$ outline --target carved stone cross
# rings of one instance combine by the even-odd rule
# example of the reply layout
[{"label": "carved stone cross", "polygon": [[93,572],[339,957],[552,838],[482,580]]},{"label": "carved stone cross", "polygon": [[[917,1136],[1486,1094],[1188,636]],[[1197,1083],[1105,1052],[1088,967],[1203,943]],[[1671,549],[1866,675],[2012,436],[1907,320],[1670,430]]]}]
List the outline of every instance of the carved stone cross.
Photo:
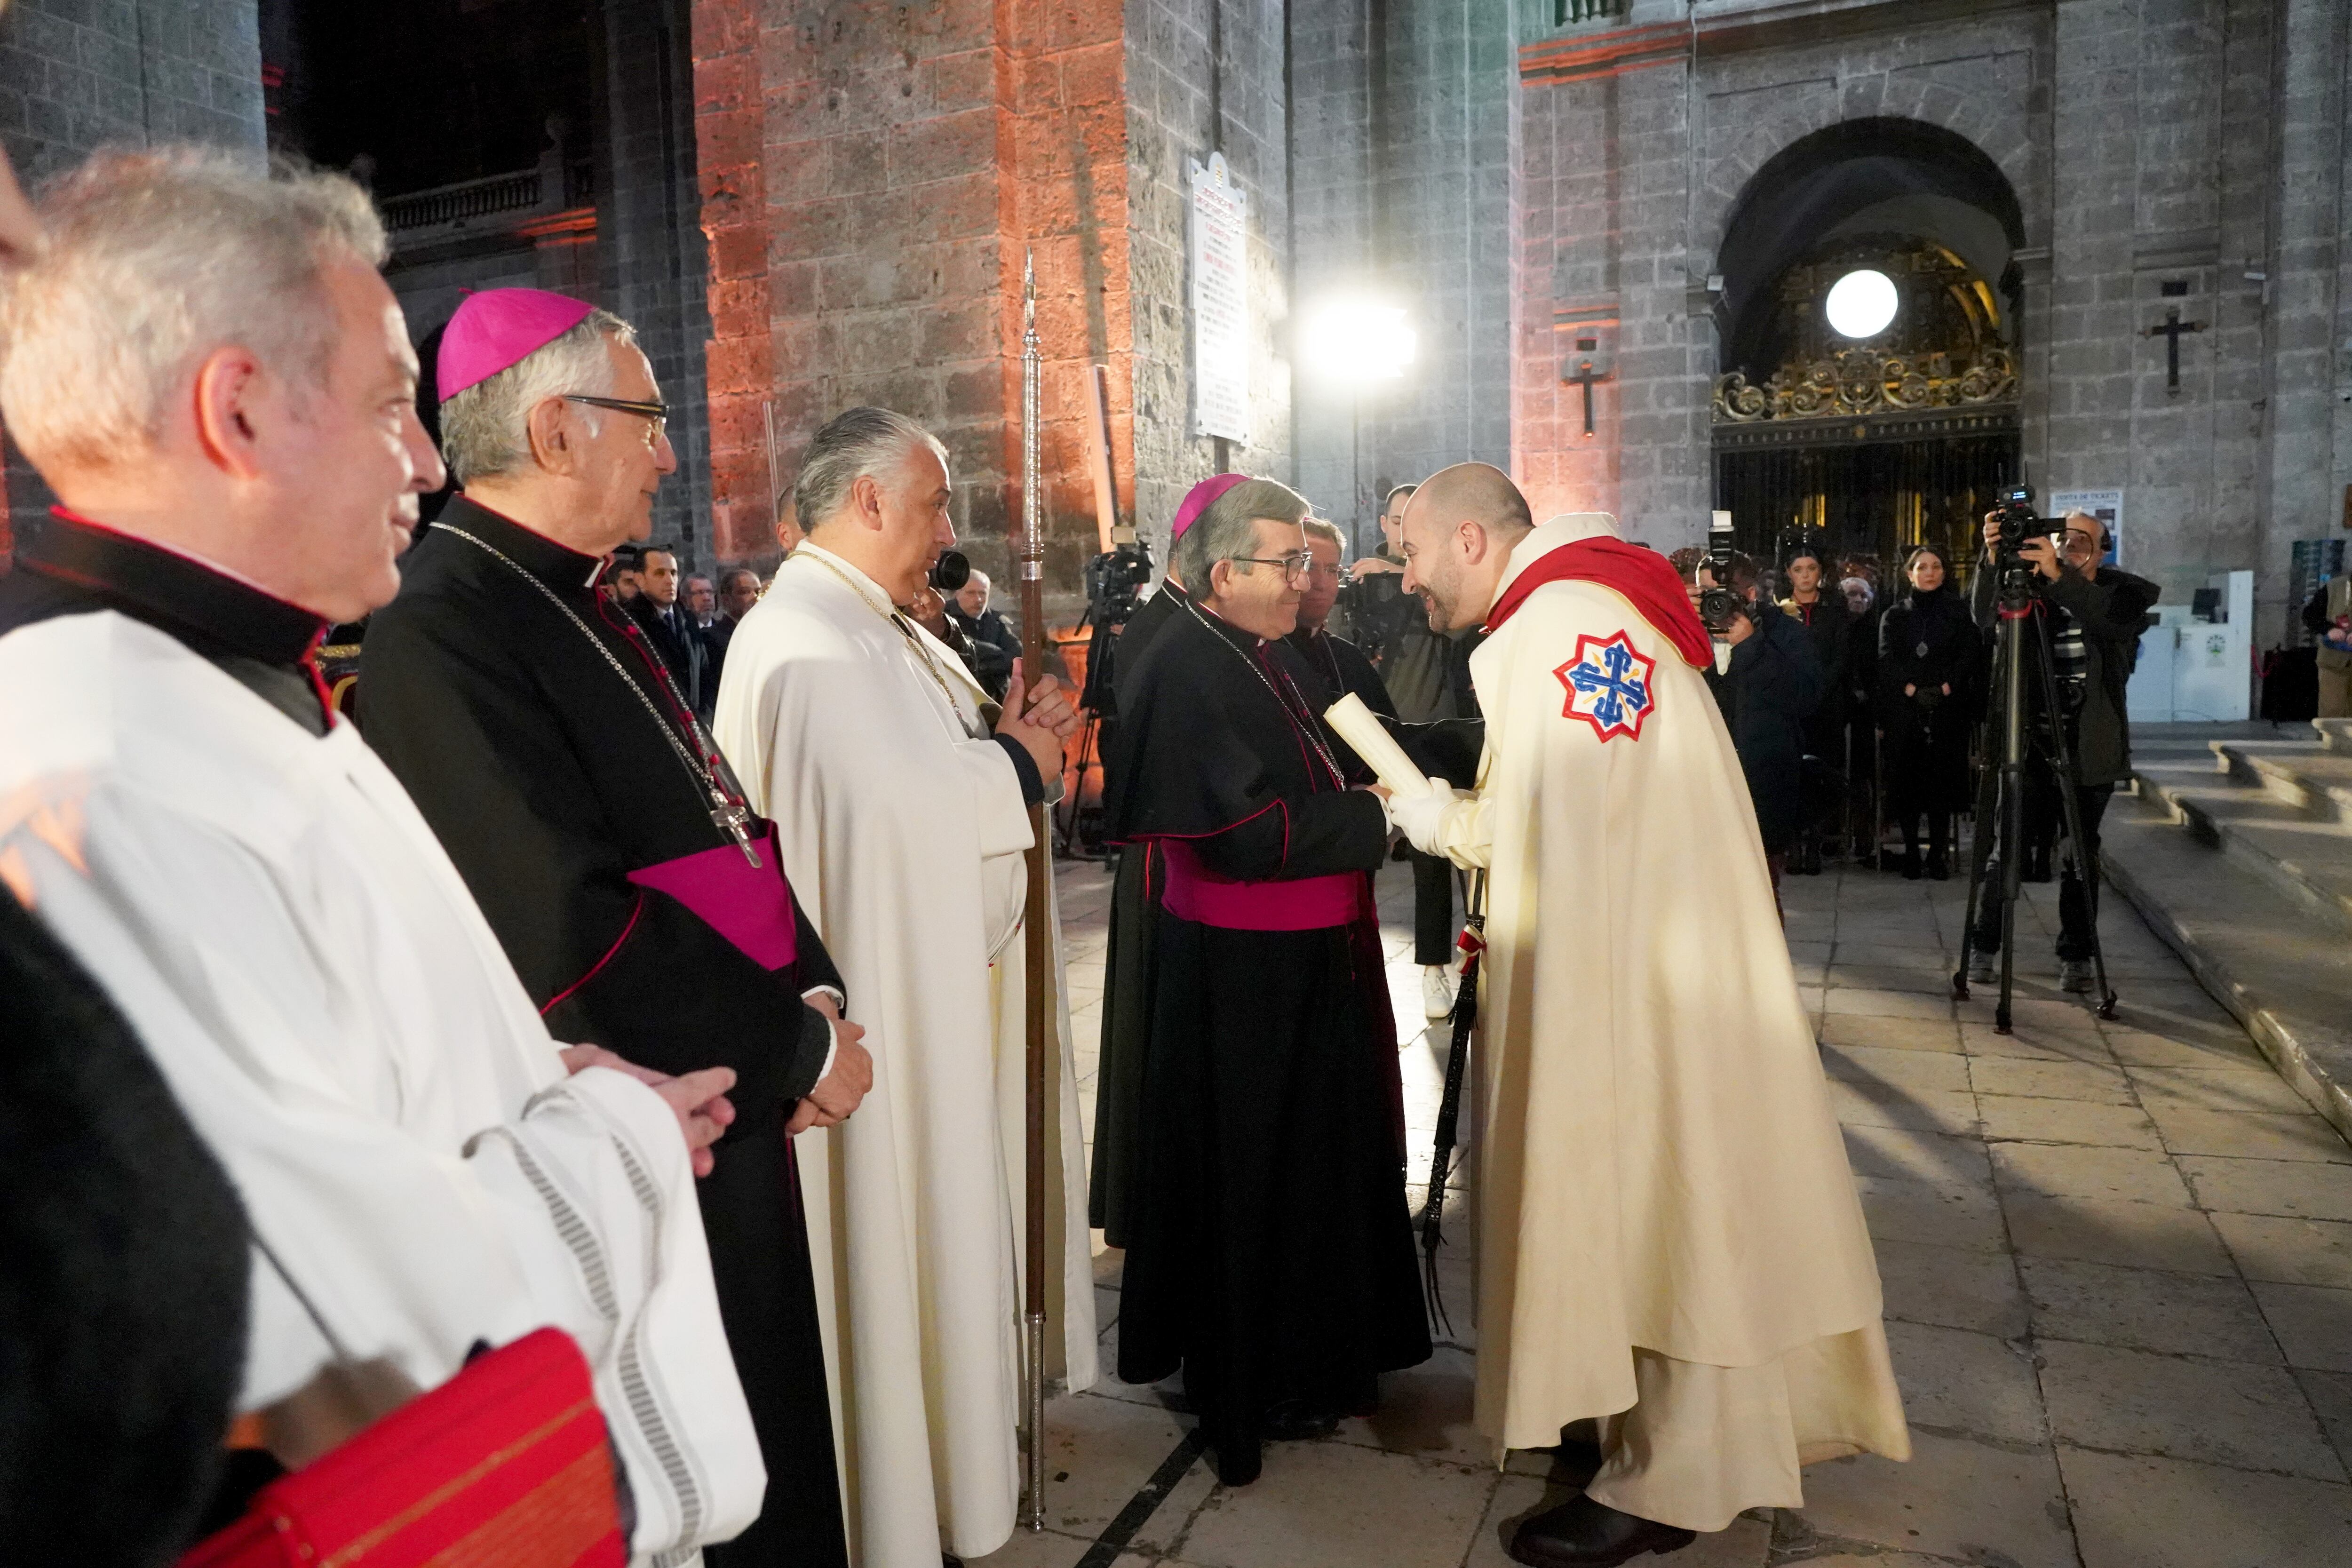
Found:
[{"label": "carved stone cross", "polygon": [[2182,334],[2206,331],[2208,323],[2201,321],[2183,321],[2178,306],[2167,309],[2165,322],[2143,330],[2141,335],[2150,337],[2163,335],[2167,340],[2168,376],[2168,394],[2177,395],[2179,391],[2179,344]]}]

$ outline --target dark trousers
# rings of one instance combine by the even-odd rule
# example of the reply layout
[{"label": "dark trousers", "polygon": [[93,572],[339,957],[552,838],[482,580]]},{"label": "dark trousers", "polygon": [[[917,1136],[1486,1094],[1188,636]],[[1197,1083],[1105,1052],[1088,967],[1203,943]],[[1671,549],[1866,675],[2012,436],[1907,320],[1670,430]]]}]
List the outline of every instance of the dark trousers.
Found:
[{"label": "dark trousers", "polygon": [[[2079,868],[2095,862],[2100,842],[2099,828],[2116,785],[2106,784],[2076,787],[2075,797],[2085,844],[2069,847],[2060,883],[2061,931],[2056,942],[2056,956],[2064,961],[2086,961],[2093,955],[2095,899],[2087,889]],[[2002,882],[2000,856],[1997,852],[1988,863],[1972,946],[1977,952],[1997,953],[2001,946]],[[2046,793],[2026,792],[2024,837],[2029,846],[2050,843],[2064,826],[2055,790]],[[1991,831],[1988,826],[1979,824],[1979,831]],[[2045,814],[2050,822],[2035,820]]]},{"label": "dark trousers", "polygon": [[1411,856],[1414,877],[1415,906],[1415,963],[1424,966],[1444,964],[1453,960],[1456,932],[1453,914],[1453,866],[1447,858],[1412,851]]}]

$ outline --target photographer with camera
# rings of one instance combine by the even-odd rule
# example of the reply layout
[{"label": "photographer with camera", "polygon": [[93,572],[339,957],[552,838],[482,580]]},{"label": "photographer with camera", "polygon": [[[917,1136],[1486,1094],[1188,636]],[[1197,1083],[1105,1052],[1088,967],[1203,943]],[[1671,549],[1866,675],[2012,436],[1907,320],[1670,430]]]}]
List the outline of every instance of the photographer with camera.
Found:
[{"label": "photographer with camera", "polygon": [[1878,709],[1884,742],[1885,793],[1901,827],[1906,847],[1902,873],[1907,880],[1922,877],[1920,817],[1926,817],[1927,846],[1924,872],[1930,879],[1948,880],[1953,815],[1968,808],[1969,727],[1974,705],[1979,642],[1969,609],[1951,587],[1948,558],[1941,546],[1925,542],[1911,550],[1903,571],[1909,588],[1888,607],[1881,620],[1878,650]]},{"label": "photographer with camera", "polygon": [[[2056,943],[2062,988],[2074,993],[2091,991],[2095,908],[2080,873],[2098,853],[2100,822],[2116,784],[2131,774],[2126,690],[2147,610],[2159,599],[2159,586],[2102,562],[2109,547],[2105,527],[2096,518],[2077,510],[2063,520],[2063,534],[2034,531],[2013,542],[2017,557],[2035,573],[2035,613],[2047,616],[2051,668],[2074,772],[2074,795],[2084,842],[2070,847],[2060,887],[2061,930]],[[2001,943],[2001,882],[1990,865],[1971,949],[1970,980],[1990,981]],[[1979,620],[1991,625],[2005,527],[2026,527],[2025,519],[1997,510],[1984,518],[1985,567],[1978,573],[1974,596]],[[2046,762],[2037,764],[2025,799],[2026,844],[2049,843],[2060,816],[2056,781]],[[2047,725],[2048,715],[2035,713],[2034,727]]]},{"label": "photographer with camera", "polygon": [[1760,597],[1760,572],[1755,561],[1742,552],[1701,555],[1687,570],[1686,588],[1717,648],[1716,667],[1702,672],[1722,712],[1745,777],[1777,900],[1789,854],[1804,823],[1802,769],[1805,725],[1822,701],[1825,689],[1822,668],[1805,625]]}]

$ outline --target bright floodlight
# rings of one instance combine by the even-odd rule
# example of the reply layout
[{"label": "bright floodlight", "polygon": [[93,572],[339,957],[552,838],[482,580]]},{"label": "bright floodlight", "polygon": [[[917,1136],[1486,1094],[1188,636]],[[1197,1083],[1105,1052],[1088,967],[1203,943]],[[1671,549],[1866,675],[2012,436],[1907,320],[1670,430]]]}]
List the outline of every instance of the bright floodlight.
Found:
[{"label": "bright floodlight", "polygon": [[1850,339],[1867,339],[1884,331],[1896,313],[1898,300],[1894,283],[1883,273],[1874,269],[1859,269],[1844,275],[1829,289],[1825,309],[1831,326],[1840,334]]},{"label": "bright floodlight", "polygon": [[1305,361],[1321,374],[1339,382],[1398,379],[1413,358],[1418,342],[1402,309],[1359,301],[1342,301],[1328,306],[1309,321],[1303,345]]}]

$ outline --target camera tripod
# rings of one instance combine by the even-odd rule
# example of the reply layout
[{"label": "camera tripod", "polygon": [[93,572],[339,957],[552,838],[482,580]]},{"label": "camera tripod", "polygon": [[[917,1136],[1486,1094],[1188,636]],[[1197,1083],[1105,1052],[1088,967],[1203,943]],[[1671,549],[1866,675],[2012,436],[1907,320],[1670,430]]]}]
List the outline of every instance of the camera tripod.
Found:
[{"label": "camera tripod", "polygon": [[[2083,885],[2100,1018],[2115,1018],[2118,998],[2109,984],[2096,923],[2099,868],[2084,839],[2076,787],[2077,777],[2057,690],[2050,629],[2032,566],[2013,556],[1999,560],[1998,628],[1993,664],[1993,700],[1985,733],[2000,737],[1999,764],[1987,766],[1979,788],[1963,940],[1952,986],[1955,998],[1966,1000],[1985,871],[1998,845],[2002,898],[2000,988],[1995,1012],[1995,1032],[2011,1034],[2015,917],[2024,863],[2024,792],[2029,747],[2042,747],[2056,782],[2070,856]],[[2032,628],[2042,723],[2029,730],[2025,672],[2028,623]]]}]

